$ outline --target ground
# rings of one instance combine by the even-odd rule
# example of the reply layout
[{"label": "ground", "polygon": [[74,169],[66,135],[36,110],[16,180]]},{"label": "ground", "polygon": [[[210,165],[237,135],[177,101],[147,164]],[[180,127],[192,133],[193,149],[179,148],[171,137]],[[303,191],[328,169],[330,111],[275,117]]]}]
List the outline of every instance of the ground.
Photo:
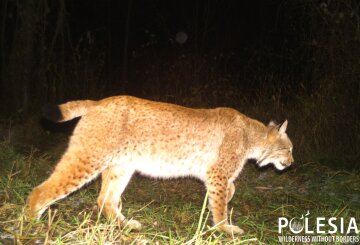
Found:
[{"label": "ground", "polygon": [[[131,232],[125,228],[119,229],[115,224],[99,215],[95,205],[100,186],[99,180],[95,181],[68,197],[58,202],[45,212],[40,221],[27,221],[23,214],[23,208],[26,197],[30,190],[48,176],[66,146],[66,136],[54,141],[54,136],[50,135],[44,141],[52,142],[43,147],[30,145],[27,141],[16,141],[9,136],[0,143],[0,233],[0,244],[41,244],[45,243],[66,244],[276,244],[280,242],[278,236],[292,235],[288,228],[284,228],[282,234],[278,234],[278,221],[280,217],[300,219],[302,215],[308,216],[309,230],[315,230],[316,217],[336,217],[338,223],[342,217],[346,228],[351,217],[355,217],[359,227],[360,217],[360,183],[359,172],[332,169],[316,162],[296,162],[294,166],[285,172],[276,172],[273,168],[259,169],[250,161],[236,181],[236,192],[230,204],[231,222],[241,227],[246,233],[241,237],[235,237],[223,234],[212,228],[206,202],[206,193],[203,183],[190,178],[167,180],[157,180],[135,175],[123,195],[123,213],[140,221],[143,225],[143,231]],[[359,234],[350,234],[359,238]],[[341,235],[339,230],[336,235]]]}]

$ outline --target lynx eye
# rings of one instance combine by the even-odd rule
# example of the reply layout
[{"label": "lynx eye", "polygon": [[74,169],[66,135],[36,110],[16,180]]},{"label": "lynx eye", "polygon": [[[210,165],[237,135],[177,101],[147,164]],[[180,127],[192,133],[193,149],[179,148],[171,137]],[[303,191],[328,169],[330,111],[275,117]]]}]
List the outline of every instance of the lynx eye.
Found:
[{"label": "lynx eye", "polygon": [[285,148],[280,148],[275,151],[290,152],[291,152],[291,149]]}]

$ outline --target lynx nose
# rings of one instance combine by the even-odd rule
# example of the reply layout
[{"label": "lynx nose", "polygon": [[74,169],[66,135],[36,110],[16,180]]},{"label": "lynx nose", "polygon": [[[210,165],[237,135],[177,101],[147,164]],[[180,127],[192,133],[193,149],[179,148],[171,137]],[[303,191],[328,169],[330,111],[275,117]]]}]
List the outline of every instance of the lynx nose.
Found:
[{"label": "lynx nose", "polygon": [[282,164],[287,167],[291,166],[294,161],[294,159],[292,155],[290,155],[287,160],[288,161],[286,161]]}]

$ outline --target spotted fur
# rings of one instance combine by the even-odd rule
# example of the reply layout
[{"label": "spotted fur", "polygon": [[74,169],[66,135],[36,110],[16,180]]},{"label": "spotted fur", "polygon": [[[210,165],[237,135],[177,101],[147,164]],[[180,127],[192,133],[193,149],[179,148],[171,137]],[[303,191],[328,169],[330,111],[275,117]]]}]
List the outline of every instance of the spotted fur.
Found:
[{"label": "spotted fur", "polygon": [[58,163],[54,171],[46,181],[33,189],[27,200],[28,215],[38,218],[54,202],[67,196],[102,173],[102,185],[98,200],[99,209],[108,217],[116,219],[122,224],[127,223],[133,230],[141,227],[139,222],[134,220],[128,221],[121,212],[119,206],[121,195],[134,173],[138,172],[151,177],[170,178],[185,176],[193,176],[204,182],[209,194],[209,206],[212,212],[213,222],[221,230],[228,233],[243,233],[240,228],[228,222],[227,206],[235,191],[234,181],[249,158],[256,159],[260,167],[271,163],[277,168],[282,170],[293,162],[291,141],[286,134],[287,120],[280,127],[272,124],[267,126],[230,108],[201,109],[193,109],[165,103],[151,101],[128,96],[116,96],[97,101],[75,101],[57,106],[54,114],[50,114],[50,118],[62,121],[70,120],[75,117],[82,116],[71,137],[68,148]]}]

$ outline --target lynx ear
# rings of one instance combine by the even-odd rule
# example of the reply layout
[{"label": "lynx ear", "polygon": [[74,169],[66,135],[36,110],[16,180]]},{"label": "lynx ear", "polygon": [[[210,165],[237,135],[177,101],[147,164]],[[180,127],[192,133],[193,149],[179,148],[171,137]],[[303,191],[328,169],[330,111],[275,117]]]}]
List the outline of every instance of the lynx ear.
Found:
[{"label": "lynx ear", "polygon": [[277,126],[275,122],[272,120],[271,120],[268,125],[268,126],[272,127],[276,127]]},{"label": "lynx ear", "polygon": [[286,119],[285,122],[280,126],[279,131],[280,134],[284,134],[286,130],[288,123],[288,122]]}]

